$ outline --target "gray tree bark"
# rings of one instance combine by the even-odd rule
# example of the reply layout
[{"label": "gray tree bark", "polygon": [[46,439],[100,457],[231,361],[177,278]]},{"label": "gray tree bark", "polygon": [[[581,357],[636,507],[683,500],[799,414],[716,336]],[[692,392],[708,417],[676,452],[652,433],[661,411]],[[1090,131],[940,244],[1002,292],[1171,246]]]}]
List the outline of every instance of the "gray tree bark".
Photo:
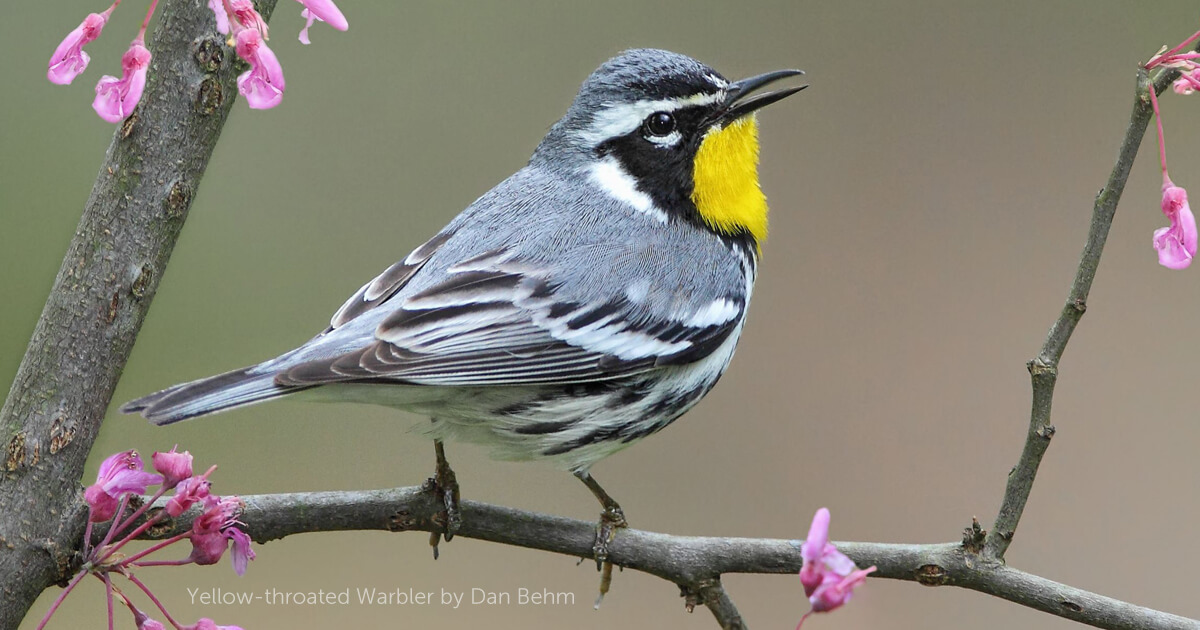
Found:
[{"label": "gray tree bark", "polygon": [[[928,586],[948,586],[970,589],[1091,626],[1113,630],[1200,630],[1200,622],[1093,593],[1012,568],[988,556],[982,544],[986,535],[980,528],[968,527],[961,542],[910,544],[839,542],[835,545],[861,567],[878,566],[871,577],[912,581]],[[621,530],[610,545],[610,559],[618,566],[651,574],[679,585],[687,607],[707,606],[722,628],[744,628],[746,624],[720,583],[723,573],[798,574],[802,565],[801,540],[677,536],[629,528]],[[258,543],[303,533],[331,531],[368,530],[441,532],[444,525],[444,505],[430,486],[393,489],[244,496],[243,528]],[[596,523],[466,500],[462,500],[463,524],[456,536],[585,558],[591,558]],[[200,508],[195,508],[176,519],[168,519],[151,528],[143,538],[163,539],[188,531]],[[104,532],[93,532],[98,543]]]},{"label": "gray tree bark", "polygon": [[[156,290],[222,128],[236,97],[237,56],[215,29],[212,13],[201,0],[167,0],[160,8],[160,21],[150,45],[152,57],[145,94],[135,112],[119,125],[0,416],[0,438],[3,442],[3,467],[0,471],[0,629],[15,629],[42,590],[68,577],[87,516],[80,494],[80,477],[115,387]],[[268,17],[276,0],[259,0],[261,13]]]}]

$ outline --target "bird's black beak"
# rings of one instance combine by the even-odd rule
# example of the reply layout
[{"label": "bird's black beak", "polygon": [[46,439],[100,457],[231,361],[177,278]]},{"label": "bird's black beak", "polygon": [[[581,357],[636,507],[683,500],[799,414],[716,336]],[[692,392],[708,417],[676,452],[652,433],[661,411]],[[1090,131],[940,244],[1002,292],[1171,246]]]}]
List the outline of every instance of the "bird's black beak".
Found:
[{"label": "bird's black beak", "polygon": [[807,84],[764,93],[751,96],[755,90],[785,78],[803,75],[801,70],[790,69],[770,72],[731,83],[726,92],[726,97],[714,120],[724,125],[743,117],[761,108],[781,100],[808,87]]}]

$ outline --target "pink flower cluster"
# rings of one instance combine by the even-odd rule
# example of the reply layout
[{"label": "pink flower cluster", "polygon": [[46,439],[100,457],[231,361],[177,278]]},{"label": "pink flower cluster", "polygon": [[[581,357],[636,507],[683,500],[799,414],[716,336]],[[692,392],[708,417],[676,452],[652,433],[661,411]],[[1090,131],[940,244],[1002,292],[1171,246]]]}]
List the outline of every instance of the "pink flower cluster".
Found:
[{"label": "pink flower cluster", "polygon": [[[250,548],[251,538],[236,526],[243,524],[236,518],[243,504],[237,496],[221,497],[210,493],[209,478],[216,466],[197,476],[193,475],[191,453],[174,448],[168,452],[155,452],[152,457],[153,473],[143,470],[143,463],[136,450],[113,454],[101,464],[96,482],[84,490],[84,498],[90,510],[83,546],[83,566],[51,606],[37,627],[42,630],[68,594],[89,574],[105,584],[108,601],[108,629],[113,629],[113,594],[117,595],[130,611],[139,630],[160,630],[168,627],[142,612],[125,593],[113,585],[113,574],[122,576],[143,592],[176,630],[242,630],[236,626],[219,626],[206,617],[191,625],[181,625],[173,619],[159,600],[137,576],[135,570],[142,567],[217,563],[232,543],[231,558],[235,572],[241,576],[256,553]],[[130,555],[120,551],[125,545],[167,517],[176,518],[198,503],[203,507],[189,530]],[[188,557],[178,560],[145,560],[146,556],[185,539],[190,540],[192,548]],[[160,486],[151,498],[126,515],[134,498],[156,484]],[[108,531],[98,545],[91,545],[94,524],[111,521]],[[174,490],[162,509],[133,527],[155,502]]]},{"label": "pink flower cluster", "polygon": [[[273,51],[266,45],[269,35],[267,24],[255,8],[251,0],[208,0],[208,7],[213,11],[218,32],[228,35],[238,55],[251,66],[250,70],[240,75],[237,80],[239,92],[244,96],[252,109],[267,109],[275,107],[281,102],[285,86],[282,67]],[[332,0],[297,0],[305,7],[300,13],[306,20],[306,26],[300,31],[299,40],[306,45],[310,43],[308,31],[315,21],[324,21],[340,31],[348,30],[348,22]]]},{"label": "pink flower cluster", "polygon": [[853,561],[839,551],[827,538],[831,517],[829,509],[821,508],[815,514],[807,537],[801,548],[803,564],[800,574],[800,580],[813,608],[801,618],[797,626],[799,630],[808,616],[814,613],[832,611],[849,601],[855,588],[865,582],[866,576],[876,570],[875,566],[859,570]]},{"label": "pink flower cluster", "polygon": [[[1155,90],[1151,87],[1150,98],[1156,121],[1160,152],[1160,161],[1163,178],[1161,208],[1170,225],[1154,231],[1153,244],[1158,253],[1159,264],[1170,269],[1183,269],[1188,267],[1197,253],[1198,237],[1196,221],[1188,203],[1186,190],[1174,184],[1168,174],[1166,160],[1164,135],[1160,108]],[[1195,93],[1200,86],[1200,53],[1183,52],[1200,37],[1200,30],[1176,47],[1161,52],[1144,65],[1147,70],[1159,67],[1178,69],[1182,74],[1172,85],[1174,91],[1182,96]]]},{"label": "pink flower cluster", "polygon": [[[139,32],[122,58],[122,78],[104,75],[96,85],[93,108],[102,119],[115,123],[125,118],[133,111],[140,99],[144,88],[151,55],[144,42],[146,27],[157,5],[157,0],[153,0]],[[92,13],[58,45],[49,62],[47,77],[53,84],[68,85],[87,68],[90,58],[82,47],[98,38],[112,13],[122,0],[115,0],[113,4],[102,13]]]},{"label": "pink flower cluster", "polygon": [[[267,25],[250,0],[209,0],[208,5],[214,14],[218,31],[230,35],[230,44],[252,68],[238,77],[239,92],[245,96],[251,108],[266,109],[279,105],[285,86],[281,66],[274,54],[265,44],[268,37]],[[145,44],[145,32],[159,0],[152,0],[140,30],[122,57],[122,74],[121,78],[105,75],[96,84],[93,108],[102,119],[114,124],[128,117],[140,101],[145,85],[151,54]],[[59,44],[49,61],[47,77],[53,84],[67,85],[86,70],[91,58],[82,48],[99,37],[110,16],[122,0],[116,0],[104,12],[91,14]],[[300,15],[307,21],[299,36],[301,43],[310,44],[308,29],[317,21],[325,22],[342,31],[348,30],[348,22],[332,0],[298,0],[304,7]]]}]

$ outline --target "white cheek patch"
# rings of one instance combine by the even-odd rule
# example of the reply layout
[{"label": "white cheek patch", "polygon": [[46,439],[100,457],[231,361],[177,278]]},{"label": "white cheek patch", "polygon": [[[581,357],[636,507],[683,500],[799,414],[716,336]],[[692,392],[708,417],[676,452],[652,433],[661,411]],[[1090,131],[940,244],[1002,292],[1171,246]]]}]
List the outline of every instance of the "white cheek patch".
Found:
[{"label": "white cheek patch", "polygon": [[624,170],[614,156],[609,156],[600,160],[589,167],[589,176],[592,181],[610,196],[631,206],[636,210],[662,223],[667,223],[668,215],[654,204],[653,200],[646,194],[637,189],[636,180]]}]

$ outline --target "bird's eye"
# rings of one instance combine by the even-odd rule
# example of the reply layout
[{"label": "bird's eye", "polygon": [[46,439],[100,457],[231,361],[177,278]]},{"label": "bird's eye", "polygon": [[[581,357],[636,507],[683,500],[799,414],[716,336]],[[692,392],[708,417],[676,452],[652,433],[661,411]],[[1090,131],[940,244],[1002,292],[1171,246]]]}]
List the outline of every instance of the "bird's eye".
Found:
[{"label": "bird's eye", "polygon": [[650,115],[644,122],[644,127],[647,133],[654,136],[666,136],[675,130],[676,126],[675,118],[669,113],[665,112],[657,112]]}]

